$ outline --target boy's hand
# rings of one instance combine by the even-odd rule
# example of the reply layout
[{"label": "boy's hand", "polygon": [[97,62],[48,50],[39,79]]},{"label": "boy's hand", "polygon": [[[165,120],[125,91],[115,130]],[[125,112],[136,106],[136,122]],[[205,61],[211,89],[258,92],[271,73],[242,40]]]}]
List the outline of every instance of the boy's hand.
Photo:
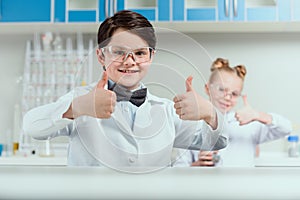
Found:
[{"label": "boy's hand", "polygon": [[108,81],[108,76],[106,71],[104,71],[103,74],[102,79],[98,82],[97,86],[94,90],[94,96],[95,114],[97,118],[110,118],[112,113],[114,112],[114,110],[116,103],[116,96],[115,92],[108,90],[104,89],[104,88]]},{"label": "boy's hand", "polygon": [[82,115],[85,115],[98,118],[110,118],[112,113],[114,112],[114,110],[116,103],[116,94],[112,91],[104,89],[105,85],[107,84],[108,78],[107,72],[103,72],[103,74],[102,79],[98,82],[96,87],[91,91],[85,95],[75,98],[72,103],[73,118],[75,118]]},{"label": "boy's hand", "polygon": [[189,76],[186,80],[186,93],[179,95],[175,96],[173,100],[175,104],[174,103],[174,107],[176,110],[176,114],[178,114],[181,119],[186,120],[204,120],[214,128],[217,127],[216,117],[216,113],[214,109],[212,104],[197,93],[192,86],[192,81],[193,77]]}]

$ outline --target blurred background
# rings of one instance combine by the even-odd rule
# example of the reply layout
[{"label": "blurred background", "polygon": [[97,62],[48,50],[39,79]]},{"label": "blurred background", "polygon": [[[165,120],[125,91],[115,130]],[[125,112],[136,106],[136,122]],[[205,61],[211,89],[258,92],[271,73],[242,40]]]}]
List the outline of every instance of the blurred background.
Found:
[{"label": "blurred background", "polygon": [[[84,85],[97,80],[102,71],[102,67],[98,64],[95,54],[97,30],[102,20],[118,10],[127,9],[135,10],[146,16],[157,29],[158,41],[158,51],[149,75],[145,81],[156,95],[170,98],[180,91],[184,92],[184,80],[190,74],[194,76],[193,86],[206,97],[204,93],[204,85],[209,75],[209,70],[211,62],[218,57],[228,58],[232,67],[238,64],[244,64],[248,71],[245,82],[244,93],[248,95],[248,100],[251,105],[261,111],[279,113],[292,121],[294,129],[292,134],[299,135],[300,128],[299,103],[300,68],[298,60],[300,53],[300,0],[265,0],[261,1],[249,0],[228,1],[224,0],[177,0],[158,0],[154,1],[120,0],[26,0],[25,6],[21,0],[1,0],[0,37],[0,90],[1,94],[0,115],[0,144],[11,144],[17,142],[22,143],[24,148],[35,149],[36,142],[27,137],[22,135],[22,117],[27,110],[33,107],[54,101],[62,94],[79,85]],[[286,152],[287,142],[285,138],[260,146],[261,152]],[[67,138],[57,138],[50,142],[58,148],[66,149]]]}]

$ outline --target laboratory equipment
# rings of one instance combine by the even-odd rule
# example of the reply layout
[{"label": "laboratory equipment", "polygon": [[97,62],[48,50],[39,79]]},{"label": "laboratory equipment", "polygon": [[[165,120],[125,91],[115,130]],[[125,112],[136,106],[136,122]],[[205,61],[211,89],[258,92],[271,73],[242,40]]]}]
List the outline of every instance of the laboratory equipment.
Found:
[{"label": "laboratory equipment", "polygon": [[[47,32],[45,33],[36,33],[33,35],[33,39],[26,42],[25,62],[23,80],[22,78],[23,90],[20,103],[21,117],[22,118],[26,112],[35,107],[50,103],[55,101],[61,96],[72,90],[75,86],[79,86],[83,82],[88,84],[92,82],[91,71],[93,68],[93,60],[90,53],[94,48],[93,39],[88,39],[85,43],[85,38],[82,33],[71,34],[55,33]],[[21,128],[19,142],[19,151],[30,152],[34,150],[38,150],[41,156],[49,156],[53,155],[52,146],[50,138],[43,143],[40,143],[24,133]],[[77,49],[73,47],[73,43],[77,43]],[[88,42],[88,47],[84,48],[87,42]],[[17,126],[13,128],[17,131]]]},{"label": "laboratory equipment", "polygon": [[299,155],[299,144],[298,146],[299,139],[298,135],[291,135],[289,136],[288,137],[288,144],[289,142],[288,149],[288,156],[291,157],[298,157]]}]

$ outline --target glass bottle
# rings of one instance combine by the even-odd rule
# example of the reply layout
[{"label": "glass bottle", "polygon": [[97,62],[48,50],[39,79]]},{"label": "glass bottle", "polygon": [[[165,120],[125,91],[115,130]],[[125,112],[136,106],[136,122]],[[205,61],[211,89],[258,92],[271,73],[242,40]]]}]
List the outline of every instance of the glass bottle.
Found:
[{"label": "glass bottle", "polygon": [[288,137],[288,143],[289,141],[288,148],[288,156],[291,157],[298,157],[299,155],[299,150],[298,143],[299,139],[298,135],[291,135],[289,136]]}]

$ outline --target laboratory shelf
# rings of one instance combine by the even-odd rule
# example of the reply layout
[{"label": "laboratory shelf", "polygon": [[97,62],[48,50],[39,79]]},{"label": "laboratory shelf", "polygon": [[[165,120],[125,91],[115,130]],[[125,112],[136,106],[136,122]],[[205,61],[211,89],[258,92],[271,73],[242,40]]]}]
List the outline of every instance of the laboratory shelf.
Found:
[{"label": "laboratory shelf", "polygon": [[[152,22],[153,26],[159,28],[165,28],[170,29],[181,32],[188,33],[204,33],[208,32],[223,33],[273,33],[290,32],[300,32],[300,22],[270,22],[266,23],[262,22],[249,22],[245,23],[233,22]],[[23,34],[29,34],[46,32],[77,33],[75,32],[97,34],[100,23],[33,23],[29,25],[24,23],[2,23],[0,26],[0,34],[14,34],[18,35]]]}]

